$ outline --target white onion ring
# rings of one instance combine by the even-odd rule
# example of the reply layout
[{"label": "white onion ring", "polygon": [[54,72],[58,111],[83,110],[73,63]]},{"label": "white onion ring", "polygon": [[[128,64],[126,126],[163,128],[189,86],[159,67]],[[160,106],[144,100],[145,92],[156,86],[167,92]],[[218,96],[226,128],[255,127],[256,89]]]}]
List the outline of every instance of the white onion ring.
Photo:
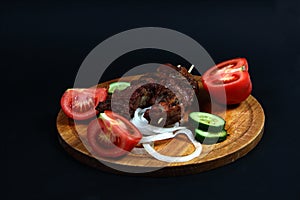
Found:
[{"label": "white onion ring", "polygon": [[179,130],[187,128],[178,126],[178,124],[171,128],[166,128],[158,127],[148,124],[148,123],[147,119],[144,118],[144,114],[146,110],[151,109],[151,107],[147,107],[149,108],[140,109],[142,108],[137,108],[134,114],[134,116],[131,120],[132,123],[140,130],[143,135],[153,135],[160,134],[168,132],[173,132]]},{"label": "white onion ring", "polygon": [[[158,160],[166,162],[186,162],[191,160],[200,155],[202,151],[202,147],[200,143],[196,141],[193,134],[190,130],[185,127],[179,127],[178,123],[173,126],[175,127],[170,128],[166,128],[156,127],[148,124],[148,121],[144,118],[144,114],[146,110],[151,109],[150,107],[143,109],[139,108],[134,112],[134,117],[131,121],[141,132],[143,134],[143,138],[138,142],[145,148],[135,148],[130,152],[137,154],[144,154],[148,153],[149,154]],[[155,150],[153,145],[155,141],[163,140],[166,139],[170,139],[175,137],[179,134],[185,134],[192,143],[195,148],[194,152],[186,156],[182,156],[176,157],[163,155],[159,153]]]},{"label": "white onion ring", "polygon": [[143,137],[139,142],[139,144],[145,143],[149,143],[152,142],[166,139],[173,138],[174,136],[173,132],[165,132],[167,133],[157,134],[158,135],[143,136]]},{"label": "white onion ring", "polygon": [[176,157],[163,155],[159,153],[148,143],[142,143],[142,145],[147,152],[152,156],[158,160],[166,162],[186,162],[191,160],[197,157],[201,154],[202,150],[202,145],[194,139],[193,133],[188,129],[178,130],[172,137],[169,138],[173,138],[175,137],[179,134],[185,134],[195,147],[195,151],[192,153],[186,156],[182,156]]}]

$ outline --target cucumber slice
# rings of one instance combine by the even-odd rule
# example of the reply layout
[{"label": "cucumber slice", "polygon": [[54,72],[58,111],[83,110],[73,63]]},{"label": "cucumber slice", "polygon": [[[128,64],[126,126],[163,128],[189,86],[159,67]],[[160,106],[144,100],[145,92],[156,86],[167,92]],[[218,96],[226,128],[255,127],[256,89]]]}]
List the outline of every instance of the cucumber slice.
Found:
[{"label": "cucumber slice", "polygon": [[123,90],[130,86],[130,83],[128,82],[114,82],[110,84],[109,87],[109,88],[108,92],[110,93],[114,93],[115,90]]},{"label": "cucumber slice", "polygon": [[199,129],[195,129],[195,139],[204,144],[213,144],[224,141],[227,137],[227,131],[225,130],[224,129],[219,132],[215,133],[207,132]]},{"label": "cucumber slice", "polygon": [[225,120],[220,117],[219,116],[204,112],[191,112],[189,115],[189,116],[196,128],[204,131],[215,132],[219,132],[224,129],[225,125]]}]

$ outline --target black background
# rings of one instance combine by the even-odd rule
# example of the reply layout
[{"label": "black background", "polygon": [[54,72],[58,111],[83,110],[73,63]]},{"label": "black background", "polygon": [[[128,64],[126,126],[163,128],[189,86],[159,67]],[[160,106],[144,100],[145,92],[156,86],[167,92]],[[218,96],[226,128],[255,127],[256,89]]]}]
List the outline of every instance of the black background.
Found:
[{"label": "black background", "polygon": [[[235,199],[273,198],[278,199],[300,199],[299,168],[299,124],[297,115],[299,98],[298,82],[300,63],[299,41],[300,29],[300,7],[298,2],[274,1],[188,1],[168,1],[164,3],[157,1],[130,1],[125,3],[121,1],[63,2],[22,2],[14,1],[2,2],[0,8],[1,63],[2,97],[3,132],[4,160],[6,167],[4,185],[8,200],[28,197],[40,199],[59,197],[69,197],[75,199],[97,199],[122,198],[155,199],[159,197],[174,199],[192,198]],[[87,54],[102,41],[115,34],[129,29],[148,26],[163,27],[176,30],[193,38],[207,50],[216,63],[235,57],[244,57],[248,59],[253,86],[253,94],[263,106],[266,115],[265,132],[261,141],[255,149],[242,158],[233,163],[217,169],[194,175],[165,178],[149,178],[121,176],[102,172],[81,164],[66,154],[58,142],[55,122],[59,107],[60,97],[66,88],[72,87],[77,71]],[[136,52],[126,56],[112,64],[104,78],[108,80],[117,77],[132,66],[151,61],[167,61],[175,63],[185,62],[175,56],[162,54],[157,58],[157,53],[149,52]]]}]

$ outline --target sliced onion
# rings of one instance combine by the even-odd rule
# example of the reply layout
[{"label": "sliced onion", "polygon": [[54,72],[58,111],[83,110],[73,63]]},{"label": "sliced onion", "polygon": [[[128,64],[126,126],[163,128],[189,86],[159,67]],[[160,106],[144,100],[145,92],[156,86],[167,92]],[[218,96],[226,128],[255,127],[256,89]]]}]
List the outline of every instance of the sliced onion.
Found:
[{"label": "sliced onion", "polygon": [[[178,122],[171,128],[164,128],[153,126],[148,123],[147,119],[144,118],[144,114],[147,110],[152,108],[150,107],[143,109],[139,108],[134,112],[134,117],[131,121],[140,131],[143,135],[143,137],[139,143],[145,148],[135,148],[130,152],[137,154],[143,154],[147,153],[157,159],[161,161],[168,162],[186,162],[191,160],[200,155],[202,151],[202,147],[200,143],[196,141],[193,134],[190,130],[185,127],[180,127]],[[195,148],[194,152],[186,156],[182,156],[176,157],[163,155],[157,152],[154,148],[154,142],[159,140],[170,139],[175,137],[179,134],[185,134],[192,143]]]},{"label": "sliced onion", "polygon": [[134,114],[134,116],[131,120],[132,123],[140,130],[143,135],[154,135],[169,132],[173,132],[179,130],[187,128],[178,126],[178,122],[174,127],[170,128],[166,128],[158,127],[148,124],[148,123],[147,119],[144,118],[144,114],[146,110],[151,109],[151,107],[147,107],[149,108],[140,109],[142,108],[137,108]]},{"label": "sliced onion", "polygon": [[161,140],[173,138],[174,136],[173,132],[165,132],[165,133],[154,135],[147,136],[143,136],[143,137],[139,142],[140,144],[144,143],[148,143]]},{"label": "sliced onion", "polygon": [[185,134],[195,147],[195,151],[192,153],[186,156],[182,156],[176,157],[163,155],[159,153],[148,143],[143,143],[142,145],[147,152],[152,156],[157,159],[161,161],[168,162],[186,162],[191,160],[197,157],[201,154],[202,150],[202,147],[200,143],[195,140],[192,132],[188,129],[178,130],[172,137],[169,138],[172,138],[178,135],[179,134]]}]

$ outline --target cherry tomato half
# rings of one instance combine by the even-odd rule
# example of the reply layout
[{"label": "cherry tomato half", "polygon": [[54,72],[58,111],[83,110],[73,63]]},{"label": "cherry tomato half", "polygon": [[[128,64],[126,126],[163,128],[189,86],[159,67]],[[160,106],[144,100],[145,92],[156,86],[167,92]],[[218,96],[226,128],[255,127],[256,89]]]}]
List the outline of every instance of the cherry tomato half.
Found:
[{"label": "cherry tomato half", "polygon": [[77,120],[85,120],[97,115],[98,113],[99,112],[95,110],[95,108],[99,102],[102,102],[106,100],[107,94],[107,89],[105,88],[91,88],[85,89],[73,88],[75,89],[70,89],[66,90],[61,99],[60,104],[61,102],[61,107],[64,113],[70,118]]},{"label": "cherry tomato half", "polygon": [[97,156],[104,157],[109,157],[113,158],[122,156],[126,154],[132,150],[138,143],[141,139],[142,135],[138,129],[129,121],[125,118],[111,111],[105,111],[104,113],[100,113],[100,117],[92,121],[89,125],[87,131],[87,138],[90,145],[93,151]]},{"label": "cherry tomato half", "polygon": [[202,82],[204,87],[210,94],[213,99],[220,103],[225,103],[229,105],[241,103],[243,101],[249,96],[252,90],[252,85],[248,71],[248,64],[246,58],[235,58],[237,59],[232,59],[221,63],[217,65],[212,67],[205,72],[202,77]]}]

